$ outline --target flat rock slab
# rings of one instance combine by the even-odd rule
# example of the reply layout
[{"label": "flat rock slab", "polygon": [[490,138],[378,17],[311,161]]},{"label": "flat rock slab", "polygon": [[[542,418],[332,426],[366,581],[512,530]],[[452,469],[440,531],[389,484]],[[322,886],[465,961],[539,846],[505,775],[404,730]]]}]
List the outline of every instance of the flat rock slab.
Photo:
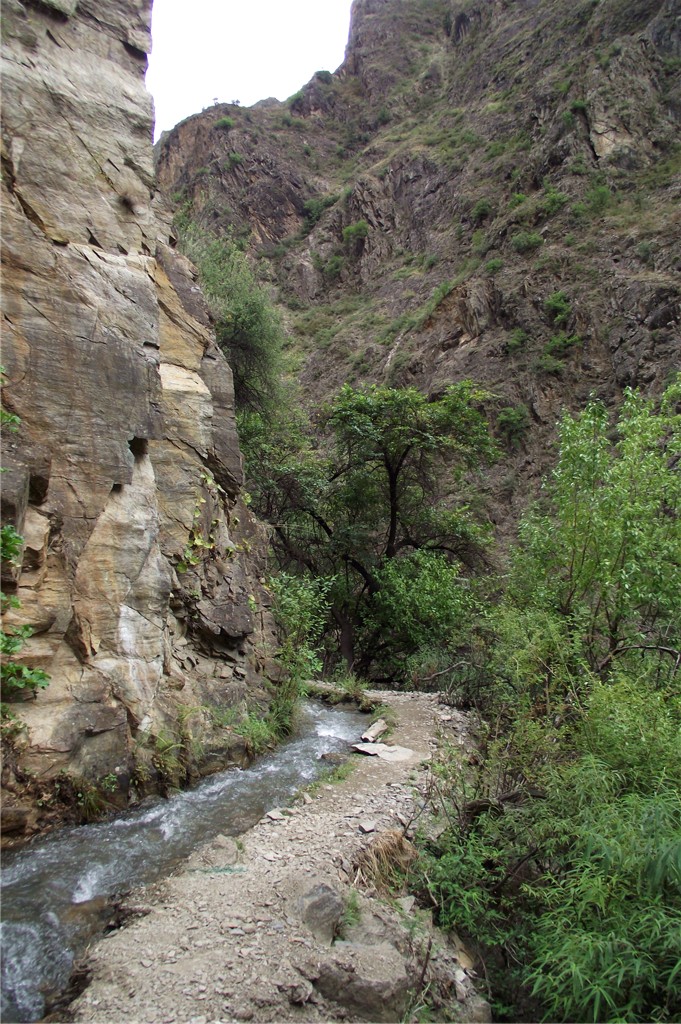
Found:
[{"label": "flat rock slab", "polygon": [[372,756],[376,756],[383,760],[394,762],[406,761],[412,759],[415,755],[412,749],[407,748],[395,745],[389,745],[378,742],[365,742],[356,744],[352,747],[355,751]]}]

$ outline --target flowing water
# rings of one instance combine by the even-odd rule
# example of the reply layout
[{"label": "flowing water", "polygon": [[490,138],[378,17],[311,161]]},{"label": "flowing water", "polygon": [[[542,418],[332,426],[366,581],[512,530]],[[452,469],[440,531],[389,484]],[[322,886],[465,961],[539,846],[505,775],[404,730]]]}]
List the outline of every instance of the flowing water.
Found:
[{"label": "flowing water", "polygon": [[307,702],[302,708],[299,735],[247,770],[233,769],[208,778],[194,789],[106,822],[65,830],[3,857],[2,894],[2,1021],[37,1021],[44,1015],[47,1000],[66,987],[75,960],[87,943],[101,929],[109,896],[164,876],[198,846],[220,833],[236,835],[253,826],[270,808],[286,802],[298,789],[313,780],[324,767],[321,754],[340,750],[359,737],[366,722],[357,711],[333,709]]}]

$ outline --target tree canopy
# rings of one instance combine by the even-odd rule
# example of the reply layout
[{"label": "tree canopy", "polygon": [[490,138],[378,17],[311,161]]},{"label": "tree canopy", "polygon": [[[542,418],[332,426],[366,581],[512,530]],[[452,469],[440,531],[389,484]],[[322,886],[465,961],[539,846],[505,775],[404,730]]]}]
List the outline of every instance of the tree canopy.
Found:
[{"label": "tree canopy", "polygon": [[[371,609],[387,582],[387,564],[419,551],[434,553],[458,566],[462,556],[470,559],[483,543],[484,528],[460,493],[463,473],[495,458],[496,449],[480,406],[486,394],[468,381],[448,387],[442,396],[430,399],[415,388],[344,386],[320,418],[320,439],[315,447],[301,417],[292,415],[273,432],[264,428],[255,417],[244,423],[246,443],[252,461],[258,511],[273,523],[275,547],[283,567],[302,569],[333,581],[330,596],[343,654],[348,666],[355,662],[355,641],[360,637],[360,659],[365,669],[379,654],[371,640],[378,623]],[[428,571],[432,576],[435,562],[412,560],[410,574]]]}]

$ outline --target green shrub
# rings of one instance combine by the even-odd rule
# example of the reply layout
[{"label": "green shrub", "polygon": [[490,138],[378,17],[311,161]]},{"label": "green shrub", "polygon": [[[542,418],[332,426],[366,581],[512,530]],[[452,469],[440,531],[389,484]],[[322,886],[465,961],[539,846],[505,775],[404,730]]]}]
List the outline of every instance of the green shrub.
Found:
[{"label": "green shrub", "polygon": [[544,197],[541,204],[541,212],[546,216],[552,216],[565,206],[569,202],[569,197],[565,194],[558,191],[552,186],[545,190]]},{"label": "green shrub", "polygon": [[237,152],[230,152],[228,155],[228,159],[230,168],[236,167],[242,164],[244,160],[243,156]]},{"label": "green shrub", "polygon": [[404,658],[430,646],[444,636],[451,637],[464,633],[469,626],[475,604],[468,581],[462,578],[459,566],[449,562],[442,553],[421,550],[398,559],[391,559],[376,575],[381,587],[372,600],[364,626],[369,632],[381,637],[381,656],[384,670],[393,671]]},{"label": "green shrub", "polygon": [[326,278],[332,281],[339,279],[345,266],[345,258],[339,254],[333,254],[322,267],[322,272]]},{"label": "green shrub", "polygon": [[563,357],[568,355],[574,348],[579,346],[582,342],[581,338],[578,334],[568,335],[564,332],[560,332],[559,334],[552,336],[545,346],[544,351],[548,355],[556,357]]},{"label": "green shrub", "polygon": [[495,275],[502,268],[503,264],[503,259],[497,257],[490,260],[486,263],[484,268],[487,273],[491,275]]},{"label": "green shrub", "polygon": [[572,310],[568,299],[564,292],[560,291],[556,291],[547,298],[544,303],[544,307],[551,318],[554,324],[559,326],[565,323],[570,317]]},{"label": "green shrub", "polygon": [[343,228],[342,235],[343,241],[349,245],[365,239],[369,233],[369,225],[366,220],[362,219]]},{"label": "green shrub", "polygon": [[268,715],[269,726],[279,735],[286,735],[291,731],[293,714],[305,682],[316,675],[321,668],[319,649],[328,614],[328,595],[333,583],[332,579],[314,578],[308,575],[296,577],[281,573],[270,579],[269,585],[274,597],[273,610],[280,633],[280,646],[276,657],[284,672],[284,679],[278,683]]},{"label": "green shrub", "polygon": [[535,232],[521,231],[512,236],[511,241],[512,248],[517,252],[522,254],[534,251],[543,245],[543,239],[541,235]]},{"label": "green shrub", "polygon": [[648,241],[641,241],[636,248],[636,255],[643,263],[648,264],[653,262],[654,245]]},{"label": "green shrub", "polygon": [[511,333],[506,342],[505,347],[507,352],[510,353],[516,352],[525,347],[529,339],[527,333],[521,328],[516,328]]},{"label": "green shrub", "polygon": [[[25,692],[35,693],[38,689],[48,687],[49,677],[43,669],[30,668],[17,660],[26,641],[34,632],[29,625],[8,626],[5,630],[4,623],[0,631],[0,694],[2,701],[11,701]],[[12,524],[5,524],[0,529],[0,561],[4,564],[17,564],[23,545],[23,539]],[[5,431],[15,432],[20,424],[19,417],[0,406],[0,423]],[[0,591],[0,611],[3,617],[11,609],[18,609],[20,605],[17,599]],[[11,735],[6,725],[13,722],[13,716],[3,703],[1,711],[3,723],[3,735]],[[0,366],[0,376],[4,376],[4,371]]]},{"label": "green shrub", "polygon": [[214,123],[214,127],[220,129],[229,130],[234,127],[235,122],[234,119],[228,116],[225,116],[220,118]]},{"label": "green shrub", "polygon": [[585,199],[588,207],[592,213],[602,213],[611,205],[613,198],[611,191],[607,185],[596,185],[586,193]]},{"label": "green shrub", "polygon": [[554,376],[561,376],[565,368],[564,362],[551,354],[544,351],[539,357],[534,365],[538,372],[548,374]]},{"label": "green shrub", "polygon": [[309,233],[321,217],[324,211],[337,203],[340,198],[338,194],[330,194],[324,196],[311,198],[305,201],[303,205],[303,211],[305,215],[305,223],[303,229],[303,233]]},{"label": "green shrub", "polygon": [[513,407],[506,407],[501,409],[497,417],[497,428],[505,443],[512,448],[518,448],[530,426],[531,419],[529,411],[524,404]]},{"label": "green shrub", "polygon": [[522,204],[527,200],[527,196],[523,193],[517,192],[512,195],[509,201],[509,208],[512,209]]},{"label": "green shrub", "polygon": [[325,84],[331,84],[333,80],[333,76],[331,72],[327,70],[322,70],[316,72],[314,77],[318,80]]},{"label": "green shrub", "polygon": [[234,732],[245,740],[248,756],[254,756],[262,753],[269,748],[275,746],[278,737],[269,718],[258,712],[249,712],[247,716],[232,726]]},{"label": "green shrub", "polygon": [[657,406],[628,390],[616,425],[601,403],[590,403],[581,415],[561,419],[559,462],[545,486],[543,505],[524,517],[502,605],[486,615],[483,634],[488,685],[494,694],[489,726],[483,725],[474,763],[463,763],[461,752],[447,751],[433,769],[434,804],[444,809],[442,835],[423,850],[420,871],[422,891],[437,905],[440,923],[477,942],[500,1017],[513,1020],[672,1022],[681,1014],[681,715],[678,687],[681,610],[681,536],[672,511],[681,506],[681,479],[675,466],[681,453],[681,379],[677,378]]},{"label": "green shrub", "polygon": [[492,208],[490,200],[486,198],[478,200],[472,210],[471,217],[474,224],[479,224],[490,215]]},{"label": "green shrub", "polygon": [[486,146],[485,155],[489,158],[495,158],[503,155],[507,148],[507,142],[500,140],[495,140]]},{"label": "green shrub", "polygon": [[197,265],[201,285],[214,318],[218,344],[225,353],[232,369],[237,410],[253,410],[268,418],[276,404],[279,388],[283,331],[279,317],[265,291],[258,285],[244,255],[232,240],[217,240],[190,223],[180,230],[181,249]]},{"label": "green shrub", "polygon": [[573,113],[586,113],[587,109],[587,105],[585,101],[581,99],[575,99],[570,105],[570,111]]}]

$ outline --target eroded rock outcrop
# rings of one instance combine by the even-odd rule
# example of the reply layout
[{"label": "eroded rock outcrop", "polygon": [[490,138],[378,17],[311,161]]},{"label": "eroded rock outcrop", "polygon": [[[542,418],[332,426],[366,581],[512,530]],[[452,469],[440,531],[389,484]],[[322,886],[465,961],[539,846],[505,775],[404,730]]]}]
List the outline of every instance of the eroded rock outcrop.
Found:
[{"label": "eroded rock outcrop", "polygon": [[[264,535],[239,498],[242,470],[234,417],[231,371],[215,343],[192,265],[173,251],[167,219],[155,195],[151,142],[152,106],[144,85],[152,0],[120,0],[102,6],[90,0],[46,0],[38,5],[9,0],[3,6],[3,322],[4,406],[21,418],[20,430],[4,439],[3,522],[11,522],[25,539],[20,566],[4,566],[3,589],[16,592],[22,607],[7,614],[8,623],[29,623],[35,632],[22,651],[23,662],[49,672],[50,686],[11,708],[24,725],[4,770],[8,810],[29,807],[22,795],[29,772],[34,790],[64,771],[95,784],[105,776],[122,794],[154,784],[157,776],[211,770],[243,754],[243,741],[215,723],[222,709],[267,703],[266,682],[274,638],[263,579]],[[158,758],[157,737],[175,743],[172,770]],[[24,831],[37,820],[33,811],[10,816]]]}]

